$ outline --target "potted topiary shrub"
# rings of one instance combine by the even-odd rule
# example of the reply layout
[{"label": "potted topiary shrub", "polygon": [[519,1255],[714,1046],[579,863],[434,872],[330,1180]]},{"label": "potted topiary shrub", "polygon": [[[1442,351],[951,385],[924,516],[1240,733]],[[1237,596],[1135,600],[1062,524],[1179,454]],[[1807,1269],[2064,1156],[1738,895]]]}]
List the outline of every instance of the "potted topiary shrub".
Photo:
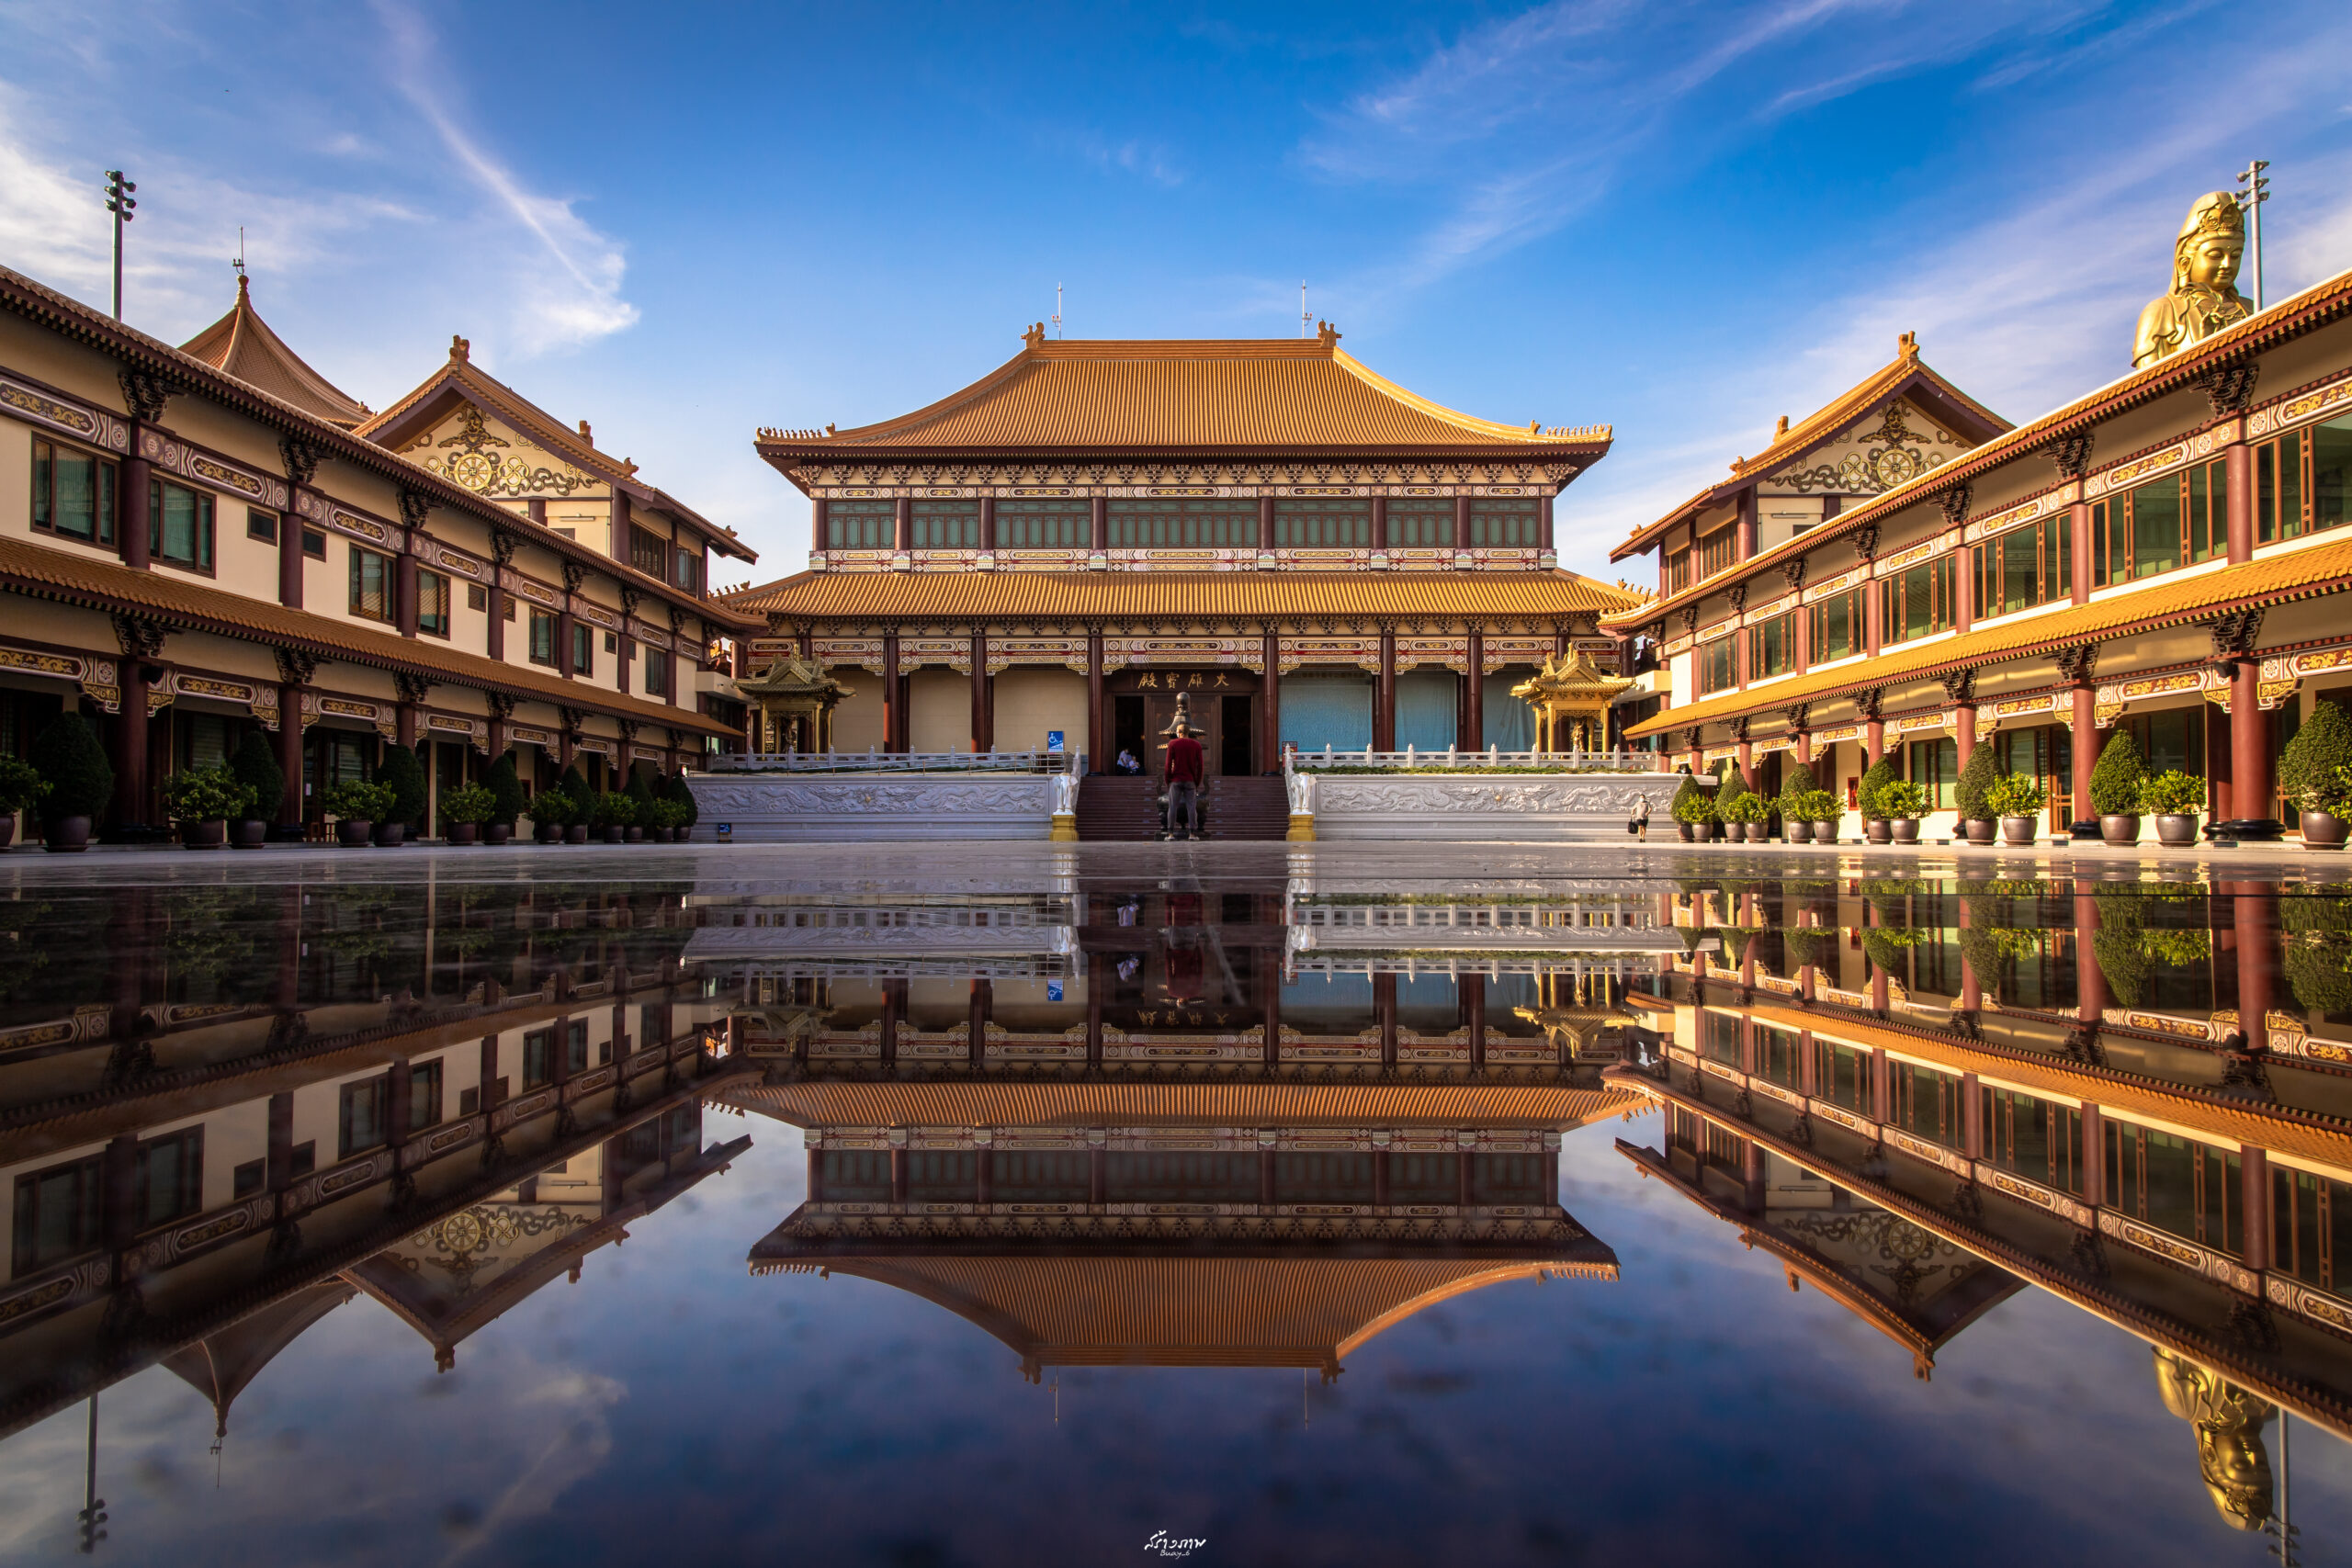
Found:
[{"label": "potted topiary shrub", "polygon": [[424,767],[414,749],[395,744],[386,749],[381,765],[377,769],[377,783],[390,791],[389,806],[376,823],[376,841],[379,847],[400,847],[412,829],[420,828],[429,801]]},{"label": "potted topiary shrub", "polygon": [[664,798],[683,807],[684,817],[673,832],[674,841],[683,842],[689,840],[692,829],[698,819],[698,805],[683,770],[669,778],[663,789]]},{"label": "potted topiary shrub", "polygon": [[1857,804],[1864,823],[1866,839],[1872,843],[1891,842],[1892,831],[1888,818],[1878,803],[1879,793],[1885,785],[1898,781],[1901,776],[1891,759],[1883,756],[1867,769],[1860,783],[1857,794]]},{"label": "potted topiary shrub", "polygon": [[1708,798],[1692,777],[1687,774],[1669,803],[1669,814],[1677,823],[1679,839],[1685,843],[1694,841],[1699,827],[1708,818],[1699,812],[1699,805]]},{"label": "potted topiary shrub", "polygon": [[184,846],[192,850],[220,849],[226,843],[229,819],[242,817],[253,803],[254,790],[239,782],[230,769],[223,765],[175,772],[165,778],[161,788],[166,817],[178,828]]},{"label": "potted topiary shrub", "polygon": [[629,779],[624,794],[630,804],[631,818],[627,835],[628,842],[644,842],[654,819],[651,808],[657,800],[649,779],[649,769],[632,766]]},{"label": "potted topiary shrub", "polygon": [[1925,792],[1918,784],[1898,779],[1882,785],[1876,797],[1879,812],[1889,827],[1893,842],[1917,843],[1919,836],[1919,820],[1926,808]]},{"label": "potted topiary shrub", "polygon": [[1737,803],[1751,793],[1737,770],[1727,762],[1718,764],[1719,784],[1713,797],[1716,821],[1722,826],[1722,836],[1728,841],[1743,841],[1747,836],[1747,818]]},{"label": "potted topiary shrub", "polygon": [[346,848],[367,847],[378,841],[374,833],[378,824],[392,808],[393,792],[386,786],[350,779],[329,787],[321,801],[323,813],[336,820],[338,841]]},{"label": "potted topiary shrub", "polygon": [[0,757],[0,852],[4,852],[15,841],[17,813],[32,809],[51,788],[29,763],[12,757]]},{"label": "potted topiary shrub", "polygon": [[238,849],[261,848],[266,843],[270,825],[277,815],[283,802],[286,781],[266,735],[259,729],[248,728],[226,764],[238,782],[252,792],[252,798],[241,816],[229,825],[230,844]]},{"label": "potted topiary shrub", "polygon": [[2091,806],[2098,819],[2102,840],[2112,847],[2136,844],[2140,836],[2141,790],[2147,775],[2135,744],[2128,731],[2118,728],[2101,752],[2091,774]]},{"label": "potted topiary shrub", "polygon": [[603,841],[608,844],[625,843],[634,817],[634,804],[627,795],[606,791],[596,795],[592,821],[600,829]]},{"label": "potted topiary shrub", "polygon": [[2038,815],[2045,804],[2042,791],[2032,778],[2015,773],[1999,777],[1986,792],[1986,807],[2000,821],[2005,842],[2011,847],[2030,846],[2034,839]]},{"label": "potted topiary shrub", "polygon": [[494,793],[485,785],[477,784],[465,785],[444,794],[440,803],[441,813],[447,823],[446,837],[451,844],[464,845],[476,843],[481,823],[487,820],[496,805]]},{"label": "potted topiary shrub", "polygon": [[2206,780],[2179,770],[2171,770],[2143,781],[2139,803],[2142,811],[2155,816],[2159,843],[2167,847],[2187,847],[2195,844],[2198,831],[2197,814],[2203,808],[2206,797]]},{"label": "potted topiary shrub", "polygon": [[50,789],[39,803],[46,848],[54,853],[86,851],[93,820],[106,810],[115,789],[114,774],[101,744],[86,721],[76,713],[67,711],[45,727],[33,741],[28,761]]},{"label": "potted topiary shrub", "polygon": [[1755,791],[1744,790],[1722,807],[1729,821],[1736,824],[1746,841],[1763,842],[1767,836],[1767,818],[1770,807],[1765,798]]},{"label": "potted topiary shrub", "polygon": [[1813,819],[1805,808],[1805,803],[1817,788],[1815,778],[1807,764],[1796,763],[1787,772],[1779,802],[1785,839],[1792,843],[1809,842],[1813,836]]},{"label": "potted topiary shrub", "polygon": [[590,788],[578,764],[566,766],[556,785],[571,802],[571,809],[566,822],[564,841],[576,844],[586,843],[590,840],[597,794]]},{"label": "potted topiary shrub", "polygon": [[[2278,793],[2300,811],[2303,840],[2308,848],[2341,849],[2345,841],[2346,801],[2338,792],[2337,770],[2352,764],[2352,718],[2338,703],[2324,700],[2315,703],[2311,714],[2281,752],[2278,767]],[[2247,815],[2241,805],[2238,815],[2243,820]]]},{"label": "potted topiary shrub", "polygon": [[1999,777],[1994,748],[1980,743],[1973,749],[1968,762],[1961,770],[1955,786],[1955,812],[1966,841],[1972,844],[1991,844],[1994,840],[1996,829],[1995,815],[1987,803],[1988,792]]},{"label": "potted topiary shrub", "polygon": [[510,749],[491,769],[485,782],[494,799],[493,808],[484,824],[482,836],[489,844],[501,845],[510,841],[518,818],[523,815],[527,802],[519,779],[514,753]]},{"label": "potted topiary shrub", "polygon": [[1836,795],[1828,789],[1815,788],[1794,804],[1810,828],[1812,842],[1835,845],[1838,835],[1842,816],[1842,807]]},{"label": "potted topiary shrub", "polygon": [[576,807],[569,795],[557,785],[539,791],[528,800],[525,812],[534,823],[534,840],[540,844],[562,843],[570,821],[576,813]]}]

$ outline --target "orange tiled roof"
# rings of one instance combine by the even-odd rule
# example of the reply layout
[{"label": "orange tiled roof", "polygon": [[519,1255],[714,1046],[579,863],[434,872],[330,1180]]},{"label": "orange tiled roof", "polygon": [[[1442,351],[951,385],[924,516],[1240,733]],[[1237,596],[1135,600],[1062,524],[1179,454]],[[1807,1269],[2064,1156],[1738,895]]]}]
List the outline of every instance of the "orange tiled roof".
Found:
[{"label": "orange tiled roof", "polygon": [[182,351],[317,417],[348,429],[368,417],[367,407],[345,394],[300,359],[254,311],[250,301],[248,278],[239,275],[237,298],[232,310],[181,346]]},{"label": "orange tiled roof", "polygon": [[1443,407],[1380,377],[1337,347],[1339,333],[1328,329],[1317,339],[1233,340],[1046,341],[1034,328],[1023,351],[991,374],[932,405],[890,421],[833,433],[761,431],[758,446],[773,460],[784,454],[851,456],[877,451],[1134,449],[1329,451],[1351,448],[1574,454],[1589,459],[1605,453],[1611,435],[1605,425],[1550,430],[1478,419]]},{"label": "orange tiled roof", "polygon": [[1974,419],[1983,434],[1979,439],[2011,429],[2009,423],[1969,396],[1923,362],[1913,336],[1905,333],[1897,357],[1802,421],[1777,434],[1762,453],[1733,460],[1730,479],[1704,488],[1655,522],[1640,527],[1611,550],[1612,562],[1646,549],[1668,528],[1706,507],[1722,503],[1740,490],[1803,457],[1879,408],[1908,396]]},{"label": "orange tiled roof", "polygon": [[97,609],[148,615],[175,626],[313,653],[322,657],[423,676],[431,681],[495,691],[704,735],[732,736],[740,732],[687,708],[654,704],[615,690],[389,633],[376,633],[305,611],[237,594],[164,568],[138,572],[111,560],[13,538],[0,538],[0,586],[32,595]]},{"label": "orange tiled roof", "polygon": [[1909,649],[1896,647],[1877,658],[1670,708],[1627,728],[1629,739],[1786,706],[1793,702],[1870,689],[2056,649],[2122,631],[2176,624],[2242,607],[2281,604],[2352,587],[2352,537],[2338,542],[2273,555],[2214,572],[2164,582],[2096,602]]},{"label": "orange tiled roof", "polygon": [[1257,1126],[1328,1126],[1477,1125],[1566,1129],[1626,1111],[1639,1097],[1619,1089],[1586,1089],[1543,1085],[1238,1082],[944,1082],[895,1083],[808,1082],[735,1089],[728,1097],[802,1126],[1039,1127],[1067,1124]]},{"label": "orange tiled roof", "polygon": [[1250,620],[1293,616],[1428,616],[1546,617],[1619,611],[1640,603],[1634,593],[1566,571],[1392,572],[1388,571],[1059,572],[1010,570],[991,572],[806,572],[727,596],[726,603],[742,613],[856,619],[1193,617]]},{"label": "orange tiled roof", "polygon": [[1018,1353],[1025,1365],[1333,1366],[1386,1327],[1443,1300],[1503,1281],[1566,1272],[1615,1278],[1614,1262],[1324,1257],[1320,1258],[946,1257],[823,1258],[827,1272],[866,1278],[912,1292],[978,1324]]}]

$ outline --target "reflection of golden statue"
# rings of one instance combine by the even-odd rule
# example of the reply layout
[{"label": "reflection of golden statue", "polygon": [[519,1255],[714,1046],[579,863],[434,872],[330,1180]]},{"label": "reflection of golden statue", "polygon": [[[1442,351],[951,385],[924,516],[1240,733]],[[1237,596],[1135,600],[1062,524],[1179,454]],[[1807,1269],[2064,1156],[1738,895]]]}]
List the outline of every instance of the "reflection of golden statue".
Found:
[{"label": "reflection of golden statue", "polygon": [[2233,288],[2245,248],[2245,220],[2233,194],[2218,190],[2199,197],[2191,208],[2177,241],[2171,289],[2144,307],[2138,325],[2133,359],[2134,368],[2146,367],[2252,314],[2252,303]]},{"label": "reflection of golden statue", "polygon": [[2172,1414],[2193,1424],[2197,1435],[2199,1470],[2218,1511],[2234,1528],[2249,1531],[2260,1529],[2272,1514],[2273,1475],[2260,1431],[2277,1414],[2275,1405],[2230,1383],[2211,1371],[2158,1348],[2154,1348],[2154,1367],[2164,1404]]}]

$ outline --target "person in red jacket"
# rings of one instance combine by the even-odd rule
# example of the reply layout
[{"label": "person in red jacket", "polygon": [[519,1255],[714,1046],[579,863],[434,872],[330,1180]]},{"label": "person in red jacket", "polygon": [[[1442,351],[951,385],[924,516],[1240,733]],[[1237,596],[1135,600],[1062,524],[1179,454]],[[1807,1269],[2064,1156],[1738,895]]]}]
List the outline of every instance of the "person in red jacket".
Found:
[{"label": "person in red jacket", "polygon": [[[1163,778],[1167,789],[1166,832],[1170,838],[1182,840],[1200,837],[1198,794],[1204,780],[1204,751],[1193,731],[1182,726],[1182,721],[1166,747]],[[1184,827],[1179,829],[1180,816]]]}]

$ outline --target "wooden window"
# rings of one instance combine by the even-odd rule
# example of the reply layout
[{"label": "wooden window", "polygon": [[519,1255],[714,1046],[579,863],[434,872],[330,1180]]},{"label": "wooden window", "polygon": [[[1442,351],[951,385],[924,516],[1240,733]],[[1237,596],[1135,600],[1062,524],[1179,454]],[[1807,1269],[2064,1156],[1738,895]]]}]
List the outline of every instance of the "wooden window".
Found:
[{"label": "wooden window", "polygon": [[195,1126],[139,1144],[134,1162],[133,1200],[134,1226],[142,1231],[198,1213],[202,1206],[202,1127]]},{"label": "wooden window", "polygon": [[553,1046],[553,1031],[549,1029],[527,1032],[524,1038],[523,1083],[526,1090],[551,1082],[554,1067]]},{"label": "wooden window", "polygon": [[644,690],[648,695],[666,698],[670,690],[673,658],[668,652],[648,647],[644,660]]},{"label": "wooden window", "polygon": [[1693,553],[1688,548],[1669,554],[1667,563],[1667,590],[1669,594],[1680,592],[1692,584]]},{"label": "wooden window", "polygon": [[1795,613],[1792,612],[1750,627],[1750,681],[1788,673],[1793,667],[1797,625]]},{"label": "wooden window", "polygon": [[698,544],[691,547],[684,545],[677,546],[673,552],[673,573],[669,581],[674,586],[699,595],[703,592],[705,581],[705,553]]},{"label": "wooden window", "polygon": [[248,508],[246,512],[248,538],[274,545],[277,542],[279,522],[275,513],[256,508]]},{"label": "wooden window", "polygon": [[[1193,500],[1172,499],[1110,500],[1105,506],[1108,546],[1117,548],[1215,548],[1254,549],[1259,540],[1259,513],[1255,502],[1224,498]],[[1000,503],[1000,537],[1003,525],[1003,503]]]},{"label": "wooden window", "polygon": [[1311,548],[1368,548],[1371,544],[1370,505],[1367,498],[1278,498],[1276,503],[1276,543],[1280,547]]},{"label": "wooden window", "polygon": [[895,502],[886,501],[828,501],[824,502],[824,547],[828,549],[893,549],[895,541]]},{"label": "wooden window", "polygon": [[575,621],[572,627],[571,645],[570,652],[572,671],[576,674],[593,674],[594,660],[594,636],[596,628],[584,622]]},{"label": "wooden window", "polygon": [[979,505],[977,500],[917,501],[912,503],[912,547],[920,549],[977,549],[979,545]]},{"label": "wooden window", "polygon": [[438,1124],[443,1116],[445,1068],[441,1059],[411,1064],[408,1127],[411,1132]]},{"label": "wooden window", "polygon": [[[2016,1174],[2065,1192],[2080,1194],[2083,1190],[2084,1163],[2081,1108],[2005,1089],[1983,1088],[1979,1089],[1984,1136],[1984,1158]],[[1993,976],[1979,976],[1988,986],[1996,984]]]},{"label": "wooden window", "polygon": [[659,580],[668,581],[668,544],[663,538],[632,523],[629,536],[630,562],[637,570]]},{"label": "wooden window", "polygon": [[392,564],[390,558],[353,544],[349,548],[349,613],[355,616],[379,621],[390,620]]},{"label": "wooden window", "polygon": [[466,592],[467,604],[469,611],[487,612],[487,586],[478,583],[468,583]]},{"label": "wooden window", "polygon": [[565,1039],[565,1057],[567,1073],[573,1074],[584,1072],[588,1066],[587,1047],[588,1042],[588,1024],[583,1021],[571,1021],[566,1025]]},{"label": "wooden window", "polygon": [[1975,575],[1977,616],[1987,618],[2072,597],[2071,521],[2063,512],[2007,533],[1973,547],[1972,568]]},{"label": "wooden window", "polygon": [[111,546],[116,543],[118,468],[112,459],[44,438],[35,438],[32,442],[32,528],[96,545]]},{"label": "wooden window", "polygon": [[2217,461],[2197,466],[2091,504],[2094,586],[2102,586],[2151,578],[2227,553],[2225,464]]},{"label": "wooden window", "polygon": [[2152,1226],[2225,1253],[2235,1254],[2241,1248],[2241,1156],[2236,1150],[2218,1147],[2147,1128],[2110,1116],[2103,1120],[2107,1204]]},{"label": "wooden window", "polygon": [[421,569],[418,573],[418,623],[420,631],[446,637],[450,635],[451,584],[447,575]]},{"label": "wooden window", "polygon": [[1958,770],[1956,739],[1948,738],[1908,742],[1906,749],[1907,779],[1921,787],[1928,810],[1942,810],[1953,805],[1951,792],[1956,783]]},{"label": "wooden window", "polygon": [[1888,1061],[1890,1122],[1917,1135],[1957,1150],[1963,1145],[1964,1094],[1962,1076],[1900,1059]]},{"label": "wooden window", "polygon": [[1000,500],[996,505],[996,545],[1001,549],[1088,549],[1091,541],[1091,503],[1085,499]]},{"label": "wooden window", "polygon": [[1873,1114],[1871,1086],[1871,1057],[1868,1052],[1817,1038],[1815,1043],[1815,1080],[1816,1096],[1866,1116]]},{"label": "wooden window", "polygon": [[1808,607],[1811,621],[1811,659],[1816,666],[1864,652],[1863,599],[1859,587],[1830,595]]},{"label": "wooden window", "polygon": [[1386,507],[1386,545],[1390,547],[1448,547],[1454,544],[1454,503],[1450,498],[1396,498],[1389,501]]},{"label": "wooden window", "polygon": [[1725,637],[1700,646],[1697,657],[1699,694],[1703,695],[1731,688],[1736,682],[1734,652],[1735,637]]},{"label": "wooden window", "polygon": [[558,623],[556,615],[535,608],[529,613],[529,662],[553,667],[556,662],[556,637]]},{"label": "wooden window", "polygon": [[157,479],[150,481],[150,549],[152,558],[209,573],[213,564],[215,502],[210,494]]},{"label": "wooden window", "polygon": [[102,1238],[102,1159],[93,1156],[17,1178],[15,1195],[13,1273],[18,1277],[97,1247]]},{"label": "wooden window", "polygon": [[1736,527],[1726,525],[1699,540],[1696,547],[1698,577],[1703,579],[1727,569],[1735,563]]},{"label": "wooden window", "polygon": [[1542,548],[1549,542],[1541,538],[1541,502],[1535,498],[1474,498],[1471,504],[1470,542],[1474,547]]},{"label": "wooden window", "polygon": [[1890,577],[1880,582],[1882,645],[1899,643],[1948,629],[1955,624],[1955,556],[1949,553]]},{"label": "wooden window", "polygon": [[369,1078],[341,1086],[338,1128],[338,1159],[345,1159],[381,1145],[387,1139],[390,1100],[390,1074],[380,1074]]},{"label": "wooden window", "polygon": [[304,554],[316,559],[324,560],[327,557],[327,541],[324,533],[306,528],[302,531],[301,547]]},{"label": "wooden window", "polygon": [[2336,1179],[2275,1164],[2271,1168],[2271,1266],[2315,1286],[2341,1293],[2344,1288],[2335,1271],[2335,1259],[2340,1256],[2352,1257],[2352,1187]]}]

